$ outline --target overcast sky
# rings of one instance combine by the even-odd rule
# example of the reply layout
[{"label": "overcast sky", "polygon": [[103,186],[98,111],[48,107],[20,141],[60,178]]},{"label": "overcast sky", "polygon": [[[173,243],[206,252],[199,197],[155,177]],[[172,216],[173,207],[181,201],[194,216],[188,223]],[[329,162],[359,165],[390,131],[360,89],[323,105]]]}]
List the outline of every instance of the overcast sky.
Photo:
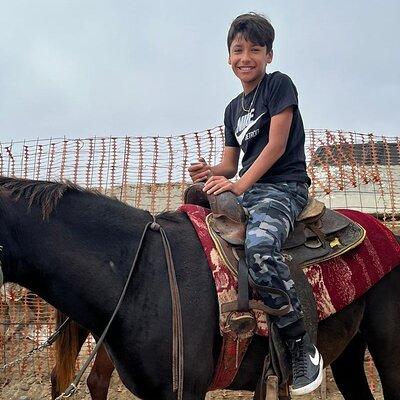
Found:
[{"label": "overcast sky", "polygon": [[236,1],[232,0],[170,1],[36,0],[0,0],[0,140],[58,137],[86,137],[94,135],[175,135],[202,130],[222,124],[225,105],[242,90],[227,63],[226,33],[232,20],[239,14],[250,11],[260,12],[269,17],[276,30],[274,62],[268,66],[270,71],[279,70],[290,75],[298,88],[303,119],[307,128],[326,128],[399,136],[400,122],[400,44],[400,2],[396,0],[303,0]]}]

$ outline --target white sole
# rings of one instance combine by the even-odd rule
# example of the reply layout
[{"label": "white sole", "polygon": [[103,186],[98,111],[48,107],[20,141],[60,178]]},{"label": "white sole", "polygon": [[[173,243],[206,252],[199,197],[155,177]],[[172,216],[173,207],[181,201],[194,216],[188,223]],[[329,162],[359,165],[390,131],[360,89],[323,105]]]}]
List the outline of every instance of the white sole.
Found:
[{"label": "white sole", "polygon": [[297,389],[291,389],[291,394],[294,396],[298,396],[308,394],[315,390],[321,385],[323,377],[323,363],[322,356],[320,356],[320,366],[319,373],[316,379],[316,380],[305,386]]}]

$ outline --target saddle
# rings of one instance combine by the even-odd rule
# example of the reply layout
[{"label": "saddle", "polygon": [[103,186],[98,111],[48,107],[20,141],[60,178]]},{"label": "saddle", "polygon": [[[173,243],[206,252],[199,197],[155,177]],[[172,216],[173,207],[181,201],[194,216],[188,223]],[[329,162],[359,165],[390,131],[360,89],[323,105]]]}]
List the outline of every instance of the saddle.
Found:
[{"label": "saddle", "polygon": [[[203,191],[204,183],[198,183],[191,186],[185,191],[184,200],[185,204],[196,204],[211,209],[211,213],[207,216],[206,221],[210,235],[223,261],[234,276],[238,278],[238,300],[222,304],[220,313],[227,313],[232,334],[242,338],[251,335],[254,328],[254,317],[248,312],[253,309],[260,310],[269,315],[284,315],[288,310],[274,310],[267,307],[259,301],[253,299],[249,301],[249,283],[256,291],[265,290],[273,294],[287,297],[286,293],[276,289],[259,287],[249,278],[247,266],[245,262],[244,245],[247,218],[244,208],[239,204],[235,195],[231,192],[224,192],[218,195],[208,195]],[[316,330],[317,320],[314,300],[311,287],[309,283],[301,269],[310,265],[322,262],[341,255],[359,245],[364,239],[366,234],[364,228],[343,215],[326,208],[323,203],[314,198],[310,197],[307,205],[297,218],[294,228],[283,245],[281,253],[290,269],[292,277],[295,281],[299,297],[304,297],[304,301],[300,299],[302,304],[309,308],[310,315],[305,314],[305,321],[312,339]]]},{"label": "saddle", "polygon": [[[293,229],[282,248],[282,253],[287,263],[294,263],[301,268],[339,256],[359,245],[365,239],[365,231],[363,227],[343,215],[325,207],[323,203],[314,198],[310,197],[308,203],[297,219]],[[244,254],[244,243],[247,217],[243,208],[238,202],[235,195],[230,192],[224,192],[216,196],[203,193],[203,183],[198,183],[191,186],[185,191],[184,202],[203,206],[211,209],[212,213],[207,216],[207,223],[211,236],[221,256],[233,274],[237,276],[239,260]]]}]

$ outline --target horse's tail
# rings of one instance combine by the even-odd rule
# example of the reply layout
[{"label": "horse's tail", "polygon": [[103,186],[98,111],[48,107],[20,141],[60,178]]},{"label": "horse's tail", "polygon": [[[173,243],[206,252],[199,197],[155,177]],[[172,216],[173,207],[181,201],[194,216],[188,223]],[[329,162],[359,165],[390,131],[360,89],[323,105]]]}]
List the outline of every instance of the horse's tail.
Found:
[{"label": "horse's tail", "polygon": [[[61,333],[55,343],[55,366],[53,370],[53,376],[55,381],[53,384],[58,393],[62,393],[73,380],[75,372],[75,363],[81,347],[89,332],[73,321],[70,322]],[[65,321],[67,317],[56,309],[55,315],[57,326],[58,327]]]}]

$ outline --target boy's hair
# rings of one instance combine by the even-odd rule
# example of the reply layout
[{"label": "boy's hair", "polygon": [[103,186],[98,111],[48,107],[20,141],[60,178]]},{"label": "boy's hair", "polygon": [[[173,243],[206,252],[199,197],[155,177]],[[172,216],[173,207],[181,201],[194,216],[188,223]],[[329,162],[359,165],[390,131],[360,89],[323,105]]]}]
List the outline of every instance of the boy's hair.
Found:
[{"label": "boy's hair", "polygon": [[230,46],[237,35],[241,36],[246,40],[261,46],[266,46],[268,52],[272,50],[272,47],[275,36],[274,28],[271,24],[263,15],[252,12],[240,15],[232,22],[232,23],[228,32],[227,40],[228,52],[230,51]]}]

